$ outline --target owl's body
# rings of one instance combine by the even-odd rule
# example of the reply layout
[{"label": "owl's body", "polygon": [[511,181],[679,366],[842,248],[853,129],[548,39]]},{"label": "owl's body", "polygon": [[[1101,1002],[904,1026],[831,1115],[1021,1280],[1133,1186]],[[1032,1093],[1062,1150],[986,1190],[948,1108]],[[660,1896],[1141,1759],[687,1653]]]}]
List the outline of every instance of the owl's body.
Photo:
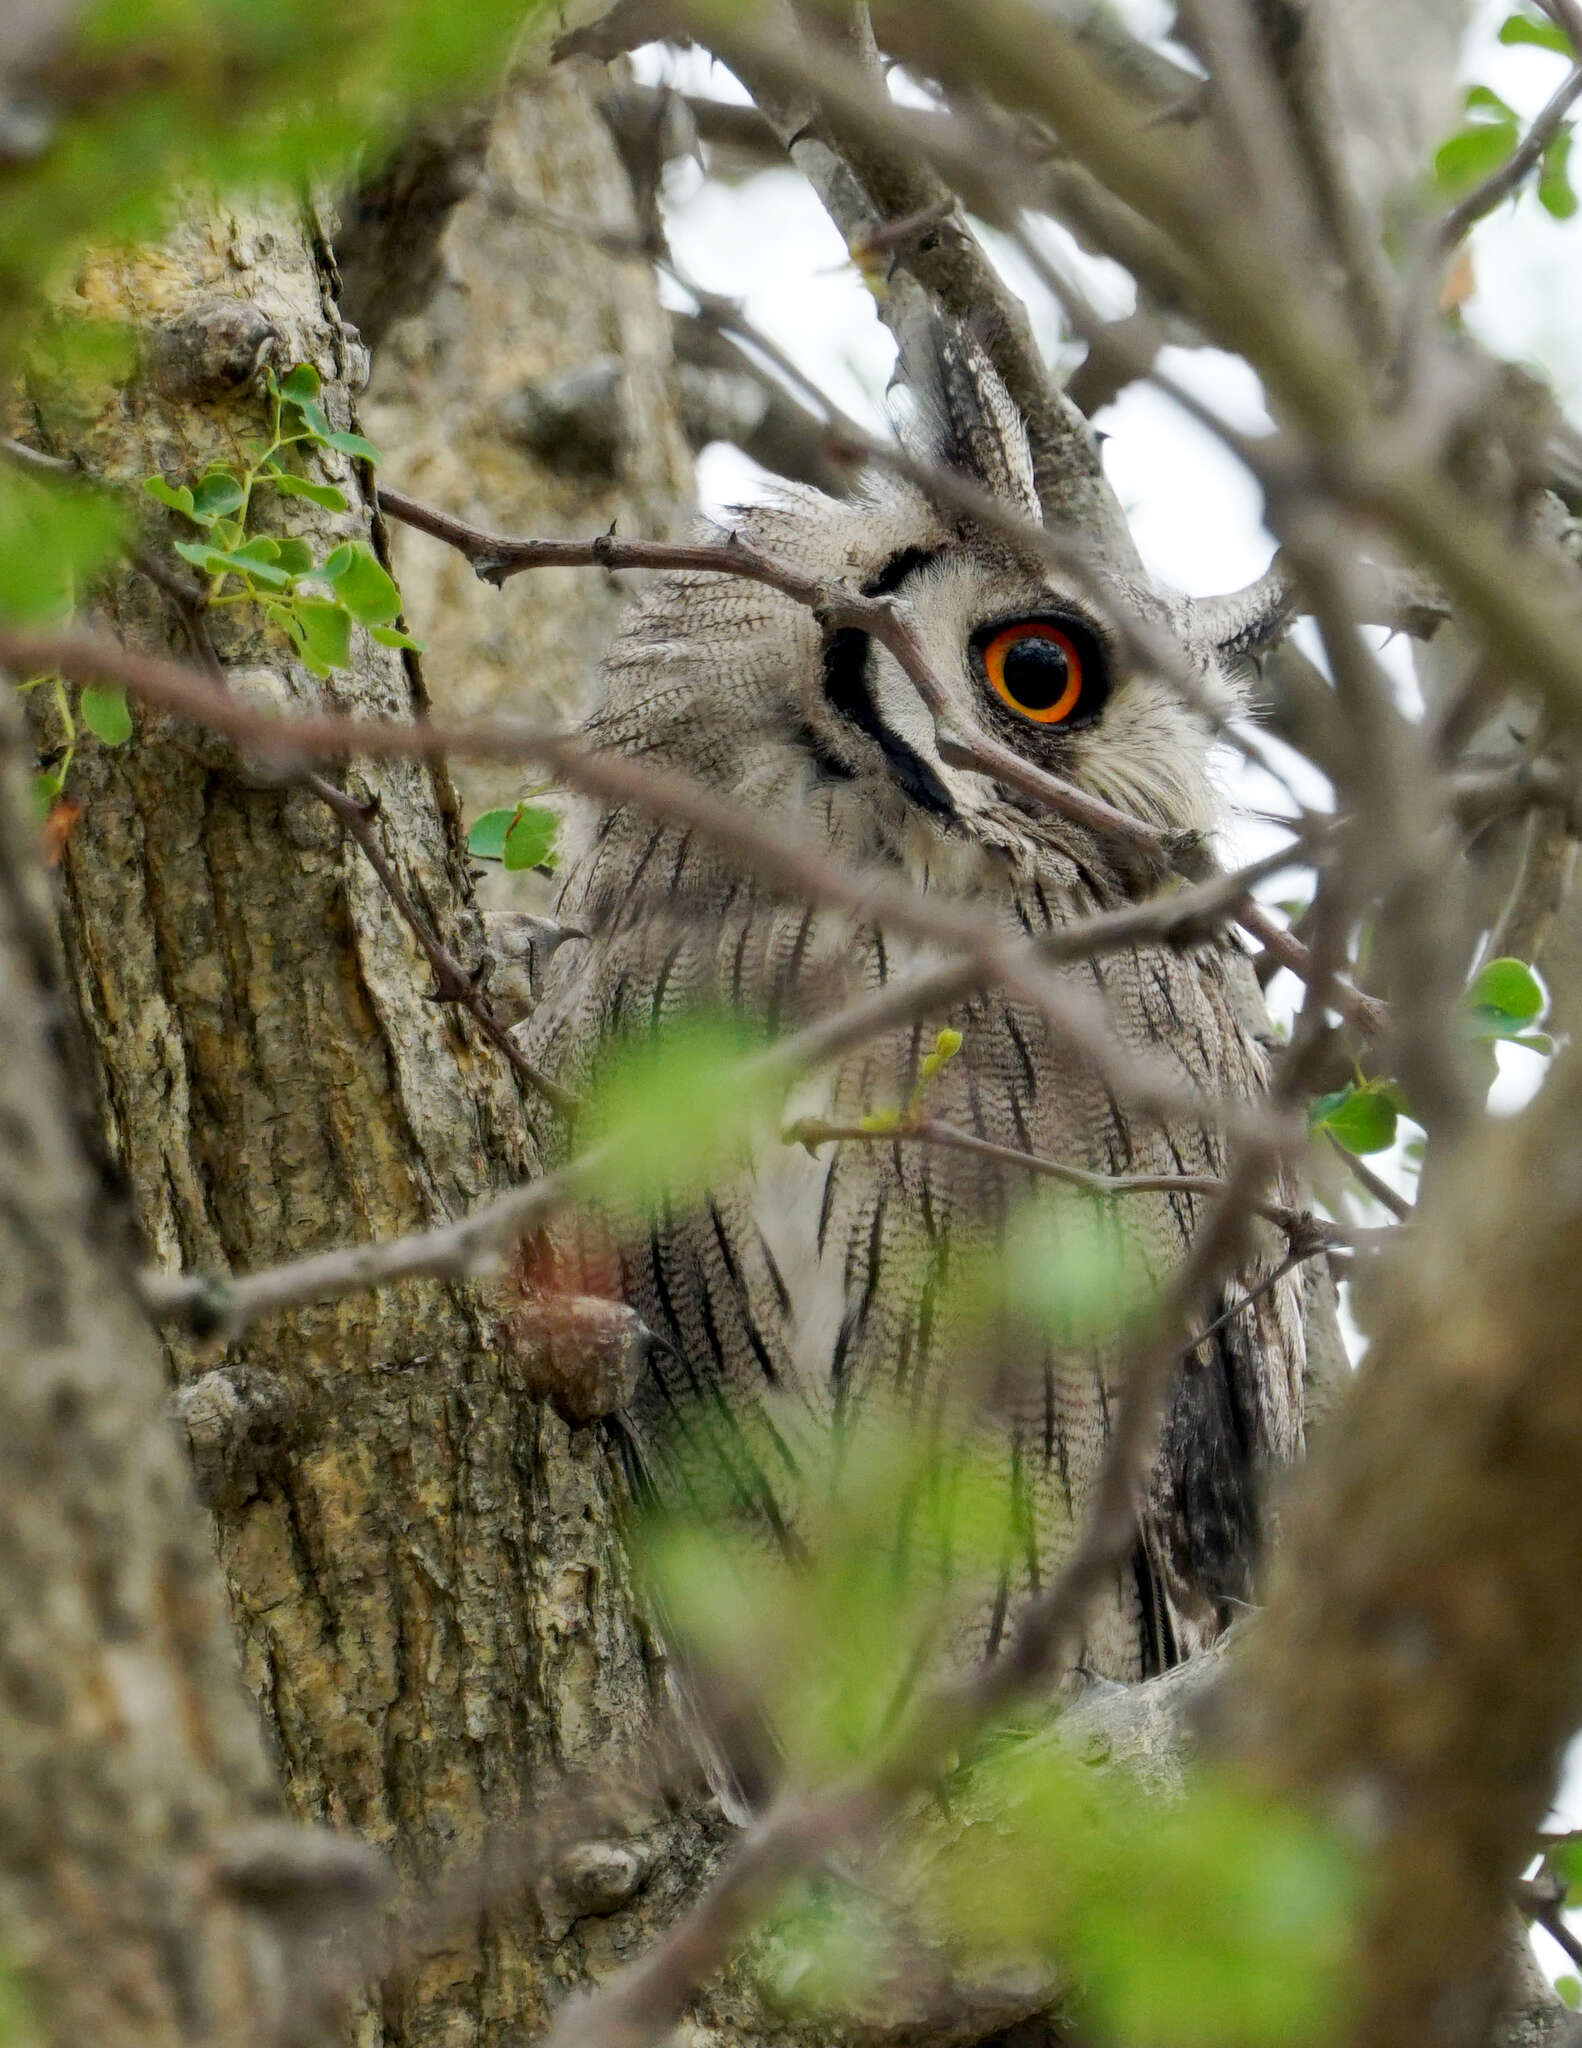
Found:
[{"label": "owl's body", "polygon": [[[957,1281],[992,1252],[1047,1181],[979,1153],[905,1141],[766,1147],[752,1171],[728,1178],[707,1199],[613,1228],[621,1291],[660,1341],[624,1431],[662,1487],[694,1484],[687,1443],[748,1512],[785,1524],[808,1445],[881,1406],[922,1430],[979,1485],[1005,1488],[1015,1538],[973,1603],[971,1643],[989,1650],[1028,1593],[1047,1582],[1080,1528],[1121,1394],[1127,1339],[1115,1326],[1076,1338],[1012,1317],[992,1343],[963,1320]],[[858,633],[824,636],[809,611],[761,586],[707,575],[662,577],[641,600],[606,664],[607,696],[588,737],[708,784],[770,826],[980,912],[985,930],[1019,941],[1128,900],[1127,877],[1100,841],[986,779],[941,762],[930,716],[895,662]],[[702,835],[620,806],[584,817],[572,842],[560,914],[591,936],[558,952],[526,1041],[531,1057],[576,1089],[610,1038],[722,1006],[774,1031],[794,1029],[921,963],[922,950],[843,911],[784,899]],[[804,490],[742,514],[738,529],[770,554],[906,602],[936,671],[962,692],[963,711],[1042,763],[1136,815],[1187,834],[1212,826],[1206,735],[1168,685],[1111,669],[1088,717],[1034,723],[986,685],[1002,621],[1055,620],[1063,659],[1111,662],[1108,631],[1035,563],[911,489],[891,484],[841,504]],[[1186,1358],[1141,1519],[1139,1549],[1089,1623],[1084,1662],[1107,1677],[1137,1678],[1208,1643],[1251,1593],[1260,1475],[1300,1451],[1303,1341],[1297,1291],[1283,1279]],[[961,1032],[962,1050],[927,1081],[927,1114],[993,1144],[1107,1174],[1219,1175],[1224,1143],[1211,1124],[1137,1116],[1034,1008],[992,990],[864,1045],[806,1083],[791,1108],[843,1124],[909,1102],[940,1027]],[[1184,1087],[1242,1102],[1263,1088],[1262,1056],[1237,1013],[1230,953],[1215,944],[1187,952],[1148,946],[1059,970],[1104,1008],[1121,1043],[1174,1064]],[[1034,504],[1021,432],[970,345],[947,344],[936,407],[948,413],[940,453],[1023,514]],[[1129,1284],[1165,1282],[1182,1261],[1205,1197],[1180,1190],[1124,1194],[1108,1205]],[[1117,587],[1115,601],[1167,616],[1151,592]],[[1259,1281],[1254,1269],[1227,1291],[1227,1304]]]}]

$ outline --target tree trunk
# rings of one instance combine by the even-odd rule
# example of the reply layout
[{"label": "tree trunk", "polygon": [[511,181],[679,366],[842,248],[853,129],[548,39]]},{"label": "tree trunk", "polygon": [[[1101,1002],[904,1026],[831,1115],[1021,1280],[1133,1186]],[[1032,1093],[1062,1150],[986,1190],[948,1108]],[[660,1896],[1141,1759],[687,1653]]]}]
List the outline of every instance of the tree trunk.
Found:
[{"label": "tree trunk", "polygon": [[[497,532],[584,537],[616,526],[625,537],[665,537],[691,507],[691,460],[672,405],[668,326],[647,265],[598,251],[574,224],[635,234],[632,192],[608,132],[573,69],[518,73],[506,83],[471,190],[452,210],[439,239],[429,296],[393,324],[374,352],[374,375],[362,409],[369,433],[386,453],[388,478],[422,502]],[[502,592],[480,581],[462,556],[426,535],[397,527],[390,542],[415,633],[426,642],[432,686],[448,714],[517,710],[555,721],[582,714],[597,657],[612,637],[628,595],[626,578],[577,570],[516,578]],[[464,763],[457,771],[469,812],[516,799],[526,778],[519,768]],[[523,901],[521,878],[512,878],[499,900]],[[449,141],[467,149],[465,123]]]},{"label": "tree trunk", "polygon": [[[631,1606],[598,1435],[572,1431],[524,1394],[487,1288],[415,1283],[280,1317],[215,1359],[175,1347],[243,1655],[295,1810],[381,1844],[430,1893],[440,1873],[471,1875],[357,2026],[365,2043],[500,2043],[536,2031],[564,1990],[639,1942],[685,1893],[718,1815],[647,1789],[663,1691]],[[144,714],[126,747],[84,749],[67,792],[82,808],[60,860],[70,971],[98,1069],[105,1127],[148,1247],[165,1266],[250,1268],[451,1216],[526,1172],[531,1118],[506,1066],[457,1012],[424,999],[428,970],[362,854],[308,789],[262,779],[192,730]],[[145,333],[147,369],[94,419],[38,416],[42,444],[129,484],[155,471],[186,481],[261,428],[262,399],[216,336],[261,338],[281,365],[313,361],[335,426],[352,424],[348,347],[333,301],[328,251],[295,214],[283,211],[190,220],[160,250],[98,263],[79,280],[79,297]],[[357,766],[340,779],[357,800],[379,799],[378,830],[407,887],[463,960],[481,952],[446,774],[421,766]],[[249,605],[211,615],[229,686],[282,707],[318,699],[343,709],[406,718],[425,702],[417,667],[357,632],[353,667],[318,686]],[[363,471],[332,454],[313,472],[354,500],[345,515],[282,499],[266,516],[322,549],[376,532]],[[187,651],[168,604],[143,576],[128,575],[104,595],[109,622],[130,645]],[[560,1809],[551,1847],[511,1857],[499,1838],[579,1779],[617,1791],[602,1811]]]},{"label": "tree trunk", "polygon": [[0,1369],[0,1965],[16,1970],[40,2040],[59,2043],[243,2045],[278,2013],[281,1979],[267,1928],[226,1880],[246,1829],[280,1813],[280,1798],[239,1679],[205,1526],[171,1426],[158,1349],[132,1293],[117,1197],[90,1165],[74,1122],[47,901],[26,820],[20,721],[9,691],[0,694]]}]

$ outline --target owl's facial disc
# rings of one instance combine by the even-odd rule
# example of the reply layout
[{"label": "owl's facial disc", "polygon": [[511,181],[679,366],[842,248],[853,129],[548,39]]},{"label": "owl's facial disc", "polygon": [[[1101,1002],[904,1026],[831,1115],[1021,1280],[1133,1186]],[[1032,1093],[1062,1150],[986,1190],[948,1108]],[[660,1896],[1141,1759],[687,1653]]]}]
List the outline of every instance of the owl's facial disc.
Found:
[{"label": "owl's facial disc", "polygon": [[996,700],[1020,720],[1045,729],[1077,729],[1097,722],[1110,696],[1108,655],[1087,623],[1070,613],[1050,613],[993,622],[974,631],[968,646],[974,673]]}]

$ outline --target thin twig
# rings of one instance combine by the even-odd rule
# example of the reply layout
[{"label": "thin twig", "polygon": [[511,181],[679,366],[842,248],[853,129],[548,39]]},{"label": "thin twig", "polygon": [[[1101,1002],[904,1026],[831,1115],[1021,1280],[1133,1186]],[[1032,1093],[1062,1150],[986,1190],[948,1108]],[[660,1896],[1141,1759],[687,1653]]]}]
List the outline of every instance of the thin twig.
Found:
[{"label": "thin twig", "polygon": [[[792,1122],[782,1134],[786,1142],[800,1144],[811,1150],[824,1143],[849,1142],[879,1145],[902,1142],[929,1144],[993,1161],[1101,1197],[1154,1193],[1223,1196],[1227,1183],[1220,1176],[1183,1174],[1106,1174],[995,1143],[932,1117],[903,1115],[885,1127],[832,1123],[812,1116]],[[1307,1256],[1331,1249],[1352,1247],[1358,1236],[1346,1227],[1284,1204],[1261,1202],[1255,1208]]]},{"label": "thin twig", "polygon": [[321,775],[309,772],[301,778],[301,784],[324,803],[361,848],[397,912],[408,926],[434,974],[433,1000],[458,1006],[471,1015],[483,1035],[506,1059],[513,1069],[545,1100],[564,1115],[576,1108],[576,1098],[531,1063],[493,1010],[485,991],[487,959],[470,972],[444,943],[417,906],[385,850],[374,824],[380,807],[377,798],[369,805],[360,804]]},{"label": "thin twig", "polygon": [[1360,1157],[1348,1148],[1331,1132],[1326,1131],[1325,1135],[1335,1151],[1368,1195],[1402,1222],[1410,1221],[1415,1207],[1399,1194]]},{"label": "thin twig", "polygon": [[1447,211],[1436,230],[1436,244],[1442,255],[1454,251],[1476,223],[1494,211],[1535,169],[1582,90],[1582,63],[1577,64],[1539,112],[1511,156]]}]

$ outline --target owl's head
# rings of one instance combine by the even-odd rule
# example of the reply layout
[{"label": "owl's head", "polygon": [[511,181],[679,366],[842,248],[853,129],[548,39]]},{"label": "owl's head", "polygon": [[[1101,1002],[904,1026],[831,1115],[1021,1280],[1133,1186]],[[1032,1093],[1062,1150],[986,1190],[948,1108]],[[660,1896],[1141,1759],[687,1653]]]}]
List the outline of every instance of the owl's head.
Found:
[{"label": "owl's head", "polygon": [[[1186,602],[1152,590],[1130,565],[1112,566],[1086,552],[1080,577],[1051,567],[1049,552],[1018,538],[1016,525],[1041,523],[1027,434],[1007,391],[978,345],[958,328],[938,322],[903,356],[904,437],[921,466],[917,483],[876,472],[844,502],[800,486],[738,514],[735,531],[809,575],[845,580],[903,603],[961,725],[982,727],[1029,759],[1134,816],[1183,834],[1211,830],[1216,810],[1207,769],[1211,729],[1202,707],[1235,708],[1229,666]],[[594,724],[604,741],[667,757],[748,799],[783,788],[788,759],[810,778],[839,779],[879,819],[942,842],[1005,844],[1030,833],[1069,838],[1069,830],[988,777],[942,760],[932,715],[894,656],[863,632],[844,628],[826,639],[808,611],[762,586],[682,574],[660,580],[642,602],[607,662],[608,704]],[[1139,622],[1177,650],[1173,677],[1135,656]],[[929,487],[927,472],[946,472],[968,486],[966,494]],[[985,495],[1006,517],[989,518],[963,501]]]}]

